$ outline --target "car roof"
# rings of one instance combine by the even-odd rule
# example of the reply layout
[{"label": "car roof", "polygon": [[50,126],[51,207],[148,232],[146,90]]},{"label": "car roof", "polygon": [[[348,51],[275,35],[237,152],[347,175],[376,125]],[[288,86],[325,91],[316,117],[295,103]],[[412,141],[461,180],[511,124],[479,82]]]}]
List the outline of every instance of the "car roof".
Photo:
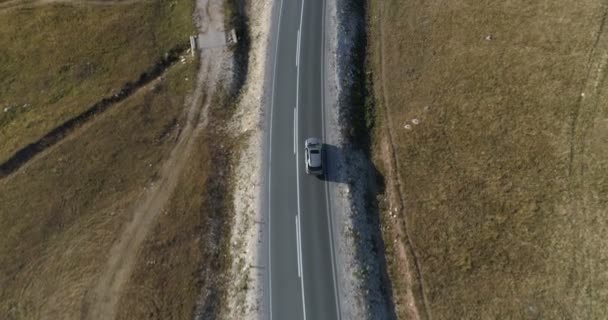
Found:
[{"label": "car roof", "polygon": [[[319,149],[313,149],[309,150],[309,165],[312,167],[320,167],[321,165],[321,153]],[[313,152],[316,151],[318,152]]]}]

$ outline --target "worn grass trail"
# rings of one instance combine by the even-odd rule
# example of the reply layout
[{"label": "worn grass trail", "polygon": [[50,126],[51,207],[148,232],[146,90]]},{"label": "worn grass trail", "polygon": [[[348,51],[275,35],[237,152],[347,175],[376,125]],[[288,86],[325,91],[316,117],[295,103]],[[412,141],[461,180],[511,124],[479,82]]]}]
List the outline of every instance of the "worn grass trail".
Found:
[{"label": "worn grass trail", "polygon": [[[108,262],[92,293],[85,302],[85,318],[92,319],[115,319],[122,288],[131,275],[136,261],[138,251],[158,216],[166,206],[176,187],[181,173],[192,150],[194,141],[206,127],[208,122],[208,109],[220,77],[221,65],[223,48],[203,50],[200,54],[200,62],[194,93],[186,101],[186,110],[187,114],[185,126],[181,132],[177,141],[160,172],[160,178],[132,208],[133,216],[124,229],[110,252]],[[217,32],[223,31],[223,23],[221,6],[217,6],[219,0],[204,3],[205,15],[200,19],[206,23],[198,25],[202,29]]]}]

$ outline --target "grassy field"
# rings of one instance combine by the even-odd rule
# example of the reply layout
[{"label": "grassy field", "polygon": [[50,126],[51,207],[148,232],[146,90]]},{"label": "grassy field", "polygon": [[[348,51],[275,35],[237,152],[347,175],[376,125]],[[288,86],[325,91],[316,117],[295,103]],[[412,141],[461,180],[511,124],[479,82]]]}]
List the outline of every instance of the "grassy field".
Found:
[{"label": "grassy field", "polygon": [[38,6],[18,6],[0,11],[0,162],[4,161],[17,150],[39,138],[62,122],[80,113],[99,100],[114,93],[127,81],[134,81],[143,71],[151,66],[167,51],[178,43],[186,41],[193,32],[191,17],[193,2],[188,0],[173,1],[150,1],[112,6],[95,6],[62,4]]},{"label": "grassy field", "polygon": [[[154,81],[123,102],[113,106],[0,182],[0,313],[3,319],[80,319],[86,314],[87,300],[107,262],[112,247],[127,221],[131,220],[133,203],[144,195],[147,189],[159,179],[159,171],[184,126],[184,101],[192,88],[196,64],[189,60],[171,67],[160,80]],[[125,82],[134,80],[170,48],[185,39],[192,29],[192,1],[157,1],[127,5],[99,7],[52,5],[0,10],[0,103],[7,111],[0,110],[0,162],[14,151],[118,88]],[[134,270],[121,296],[118,317],[122,319],[159,318],[192,318],[196,304],[204,300],[199,296],[201,289],[212,288],[214,278],[224,266],[227,258],[219,255],[228,217],[219,220],[217,215],[226,212],[225,201],[212,192],[226,194],[216,182],[219,171],[208,171],[211,161],[225,163],[225,153],[210,147],[209,140],[217,140],[214,131],[203,131],[169,205],[139,251]]]},{"label": "grassy field", "polygon": [[118,235],[116,231],[130,218],[130,207],[135,199],[141,196],[149,184],[155,181],[160,165],[175,141],[179,122],[183,120],[183,99],[192,84],[182,79],[192,74],[192,64],[179,64],[166,75],[166,80],[138,93],[126,101],[114,107],[94,121],[11,176],[0,181],[0,228],[2,236],[0,240],[0,280],[0,313],[11,319],[79,319],[83,300],[105,263],[109,249]]},{"label": "grassy field", "polygon": [[[195,142],[195,146],[182,173],[177,187],[165,211],[159,218],[156,226],[138,254],[139,258],[131,278],[122,294],[117,319],[193,319],[195,313],[204,319],[213,319],[224,313],[227,283],[231,280],[226,278],[231,261],[229,250],[229,232],[232,219],[231,176],[234,158],[230,150],[238,150],[239,146],[235,139],[230,138],[223,125],[231,115],[232,109],[223,95],[219,94],[210,106],[209,117],[215,119]],[[222,141],[219,149],[217,141]]]},{"label": "grassy field", "polygon": [[[608,227],[605,217],[608,207],[608,94],[605,83],[608,54],[608,36],[604,25],[607,7],[599,1],[534,2],[517,0],[504,2],[476,1],[453,2],[437,1],[369,0],[370,61],[377,109],[376,129],[374,136],[376,162],[388,180],[401,181],[404,209],[397,214],[398,227],[409,232],[414,255],[420,267],[413,282],[422,284],[422,293],[414,284],[420,316],[441,319],[603,319],[608,312],[608,254],[603,239]],[[399,266],[405,265],[390,245],[387,249],[398,317],[408,319],[404,297],[410,284]],[[406,242],[404,237],[395,239],[394,219],[385,217],[387,243]],[[391,175],[391,148],[382,148],[393,141],[396,173]]]}]

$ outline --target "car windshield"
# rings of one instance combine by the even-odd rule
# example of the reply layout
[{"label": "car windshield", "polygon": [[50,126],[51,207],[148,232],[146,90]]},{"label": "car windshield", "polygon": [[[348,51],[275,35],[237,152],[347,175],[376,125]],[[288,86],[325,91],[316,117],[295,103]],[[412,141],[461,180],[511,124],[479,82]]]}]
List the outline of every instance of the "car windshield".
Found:
[{"label": "car windshield", "polygon": [[319,151],[317,150],[311,150],[310,153],[313,154],[319,154]]}]

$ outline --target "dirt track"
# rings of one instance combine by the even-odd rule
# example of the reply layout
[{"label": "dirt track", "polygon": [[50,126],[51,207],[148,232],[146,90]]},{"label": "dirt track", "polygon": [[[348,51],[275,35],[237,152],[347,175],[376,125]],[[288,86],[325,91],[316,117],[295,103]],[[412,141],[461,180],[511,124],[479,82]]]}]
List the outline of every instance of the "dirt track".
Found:
[{"label": "dirt track", "polygon": [[[207,110],[216,85],[219,80],[223,48],[206,50],[200,54],[200,66],[194,93],[186,101],[185,109],[187,113],[185,125],[169,157],[163,165],[160,174],[160,178],[135,204],[132,209],[132,220],[128,222],[109,254],[109,259],[106,266],[94,288],[86,298],[84,308],[84,319],[114,319],[123,286],[129,278],[134,266],[139,248],[145,239],[149,231],[154,225],[155,219],[164,208],[177,184],[178,179],[191,151],[195,139],[207,123]],[[198,28],[201,32],[210,31],[223,31],[222,3],[218,0],[197,1]]]}]

